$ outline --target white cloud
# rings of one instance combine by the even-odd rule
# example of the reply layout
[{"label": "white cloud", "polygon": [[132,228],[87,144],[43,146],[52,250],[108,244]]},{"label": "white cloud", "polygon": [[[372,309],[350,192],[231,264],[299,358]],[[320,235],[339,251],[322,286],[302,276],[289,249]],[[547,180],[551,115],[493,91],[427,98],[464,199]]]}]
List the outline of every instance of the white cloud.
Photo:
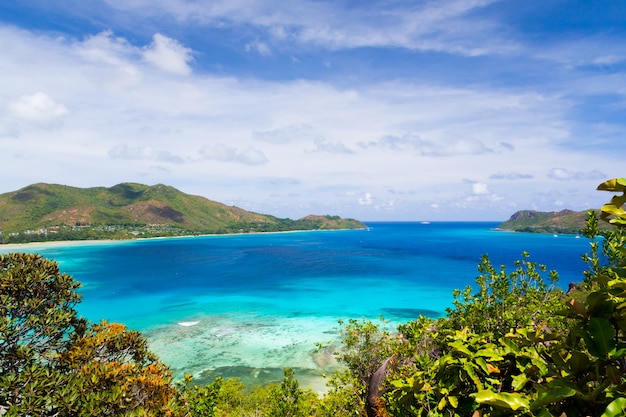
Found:
[{"label": "white cloud", "polygon": [[364,206],[372,205],[373,203],[373,198],[372,194],[368,192],[368,193],[363,194],[358,200],[359,205],[366,205]]},{"label": "white cloud", "polygon": [[449,139],[445,141],[425,140],[414,134],[406,134],[401,136],[389,135],[380,138],[374,141],[366,142],[361,142],[360,146],[364,148],[382,148],[400,152],[411,151],[418,155],[432,157],[442,157],[460,155],[476,155],[484,153],[494,152],[486,146],[480,141],[472,139]]},{"label": "white cloud", "polygon": [[180,75],[188,75],[192,72],[188,64],[193,60],[192,54],[192,50],[182,45],[175,40],[157,33],[153,37],[153,41],[149,46],[145,47],[143,55],[144,59],[164,71]]},{"label": "white cloud", "polygon": [[253,131],[252,134],[253,138],[259,140],[271,143],[283,144],[304,139],[309,139],[315,134],[311,126],[304,124],[299,125],[292,125],[277,129],[265,131]]},{"label": "white cloud", "polygon": [[487,184],[478,182],[479,183],[474,183],[472,186],[472,190],[473,194],[478,195],[486,195],[490,194]]},{"label": "white cloud", "polygon": [[24,121],[42,124],[49,124],[68,114],[69,110],[62,104],[57,102],[44,92],[40,91],[30,95],[23,95],[8,105],[9,113],[13,116]]},{"label": "white cloud", "polygon": [[217,144],[215,145],[207,145],[202,147],[199,152],[204,159],[225,162],[232,162],[247,165],[262,165],[269,161],[262,151],[252,147],[248,147],[244,149],[239,149],[234,147],[230,147],[223,144]]},{"label": "white cloud", "polygon": [[570,181],[593,180],[602,180],[607,179],[607,175],[602,172],[598,170],[594,170],[585,172],[579,171],[571,171],[566,169],[560,168],[552,168],[548,173],[549,178],[557,180]]},{"label": "white cloud", "polygon": [[272,54],[270,47],[265,43],[257,40],[258,41],[251,42],[247,44],[245,48],[247,52],[251,52],[253,51],[257,53],[262,56],[271,56]]},{"label": "white cloud", "polygon": [[314,141],[315,148],[310,152],[324,152],[334,154],[351,154],[354,152],[346,147],[346,145],[339,141],[335,142],[331,142],[323,138],[316,138]]},{"label": "white cloud", "polygon": [[94,35],[88,36],[81,42],[75,44],[75,49],[77,53],[85,59],[92,62],[114,66],[122,66],[127,65],[129,60],[139,51],[134,47],[125,39],[121,37],[116,37],[111,30],[107,30]]},{"label": "white cloud", "polygon": [[140,160],[152,160],[162,162],[167,162],[179,164],[184,162],[184,158],[173,154],[167,151],[157,150],[150,146],[140,146],[136,147],[125,145],[119,145],[109,150],[108,154],[113,159]]},{"label": "white cloud", "polygon": [[[165,0],[146,1],[135,0],[122,2],[108,1],[109,6],[153,20],[173,20],[178,23],[220,28],[226,25],[250,28],[268,38],[271,42],[320,45],[334,50],[367,47],[399,47],[413,50],[442,51],[471,56],[482,55],[490,52],[507,53],[519,50],[518,43],[498,35],[505,28],[494,19],[483,18],[477,19],[471,18],[472,14],[498,0],[454,0],[431,2],[364,3],[362,7],[346,7],[340,2],[305,0],[296,0],[278,4],[272,1],[213,1],[208,3]],[[268,48],[266,42],[256,41],[249,43],[250,49],[260,51],[255,42],[264,45],[261,50]]]},{"label": "white cloud", "polygon": [[505,173],[500,171],[496,173],[489,176],[490,179],[503,180],[517,180],[530,179],[534,178],[533,175],[528,174],[524,174],[516,172],[511,172]]}]

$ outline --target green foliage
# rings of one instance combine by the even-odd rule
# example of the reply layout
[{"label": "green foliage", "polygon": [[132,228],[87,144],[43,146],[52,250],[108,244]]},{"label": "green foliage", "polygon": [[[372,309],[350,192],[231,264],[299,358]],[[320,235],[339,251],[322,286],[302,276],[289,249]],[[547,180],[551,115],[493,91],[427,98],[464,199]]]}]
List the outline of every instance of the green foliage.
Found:
[{"label": "green foliage", "polygon": [[348,368],[353,376],[362,384],[367,384],[374,373],[380,366],[386,358],[393,354],[397,339],[389,330],[383,327],[384,323],[378,325],[369,320],[361,320],[351,319],[346,323],[340,320],[340,334],[341,348],[337,353],[337,359]]},{"label": "green foliage", "polygon": [[178,403],[183,404],[188,411],[190,417],[212,417],[217,416],[219,397],[224,385],[224,380],[218,376],[212,383],[201,386],[197,385],[192,385],[192,375],[185,375],[184,383],[178,383]]},{"label": "green foliage", "polygon": [[0,256],[0,368],[0,411],[7,416],[35,415],[44,416],[107,415],[177,415],[173,402],[176,394],[171,382],[171,372],[148,351],[146,341],[139,333],[127,330],[123,325],[105,323],[88,326],[84,320],[77,317],[74,307],[81,297],[75,291],[80,285],[68,275],[60,273],[57,264],[38,255],[12,253]]},{"label": "green foliage", "polygon": [[[340,319],[339,340],[341,346],[335,354],[338,360],[345,368],[344,370],[336,371],[328,383],[330,390],[320,407],[320,415],[327,416],[333,415],[340,416],[358,416],[367,414],[369,387],[372,377],[386,359],[399,349],[401,343],[396,334],[391,333],[386,322],[381,320],[380,325],[368,320],[351,319],[346,323]],[[320,345],[320,349],[325,347]]]},{"label": "green foliage", "polygon": [[615,230],[600,229],[594,212],[589,213],[585,235],[591,238],[591,253],[583,257],[591,267],[585,275],[584,289],[564,298],[562,304],[568,307],[557,314],[556,293],[544,285],[537,273],[545,270],[525,260],[518,262],[516,270],[507,275],[503,267],[497,272],[484,257],[479,269],[482,274],[477,280],[478,291],[456,292],[455,308],[448,311],[448,317],[429,323],[426,319],[400,327],[414,353],[407,365],[398,366],[388,381],[385,412],[389,415],[414,416],[622,416],[626,408],[626,290],[624,241],[622,227],[626,214],[622,207],[626,200],[626,179],[606,181],[599,189],[623,193],[602,208],[600,218],[618,226]]},{"label": "green foliage", "polygon": [[68,348],[70,341],[68,336],[75,332],[83,332],[85,322],[78,318],[73,307],[81,299],[75,291],[80,285],[67,275],[60,273],[56,263],[35,255],[13,253],[0,256],[0,406],[14,405],[27,412],[52,407],[45,394],[67,384],[67,378],[48,365],[53,362],[58,354]]},{"label": "green foliage", "polygon": [[355,417],[362,416],[364,412],[364,390],[362,385],[349,370],[341,370],[334,373],[328,380],[327,385],[329,389],[322,399],[317,409],[317,415],[321,417]]},{"label": "green foliage", "polygon": [[284,371],[284,378],[280,385],[275,387],[270,391],[269,402],[269,409],[266,415],[269,417],[303,417],[311,415],[313,411],[310,402],[305,401],[305,391],[300,389],[298,381],[294,379],[294,373],[292,368],[286,368]]},{"label": "green foliage", "polygon": [[453,309],[448,309],[448,325],[455,329],[468,328],[476,334],[486,333],[494,341],[512,330],[532,324],[536,326],[546,326],[554,330],[558,325],[554,313],[561,308],[561,291],[554,288],[558,280],[556,271],[549,271],[549,283],[545,282],[542,276],[546,271],[546,266],[529,261],[530,254],[523,252],[521,260],[515,262],[515,270],[508,274],[503,264],[498,270],[492,265],[488,255],[484,255],[478,267],[480,274],[476,279],[477,291],[468,285],[464,291],[454,290]]}]

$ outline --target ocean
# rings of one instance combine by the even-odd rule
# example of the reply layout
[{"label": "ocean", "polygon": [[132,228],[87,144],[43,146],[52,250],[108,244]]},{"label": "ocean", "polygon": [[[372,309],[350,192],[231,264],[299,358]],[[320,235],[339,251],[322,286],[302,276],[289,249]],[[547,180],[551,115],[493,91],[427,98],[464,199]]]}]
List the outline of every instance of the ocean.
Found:
[{"label": "ocean", "polygon": [[[19,246],[20,251],[37,252],[58,262],[62,270],[82,283],[82,301],[77,307],[80,314],[94,322],[104,319],[141,331],[150,343],[150,347],[173,371],[177,379],[190,372],[198,382],[211,381],[215,376],[238,377],[248,385],[279,381],[284,367],[293,367],[302,386],[324,391],[321,375],[337,367],[330,355],[314,351],[316,343],[332,342],[337,336],[338,320],[351,318],[377,320],[382,316],[392,325],[414,319],[419,315],[438,317],[452,304],[452,290],[473,284],[478,273],[477,266],[483,254],[489,254],[494,266],[507,265],[511,271],[524,250],[530,252],[532,260],[559,272],[561,287],[567,288],[568,283],[582,280],[586,266],[579,256],[589,250],[589,240],[579,236],[518,233],[499,231],[495,222],[371,223],[367,230],[321,231],[172,238],[103,242],[84,242]],[[0,252],[16,251],[0,246]]]}]

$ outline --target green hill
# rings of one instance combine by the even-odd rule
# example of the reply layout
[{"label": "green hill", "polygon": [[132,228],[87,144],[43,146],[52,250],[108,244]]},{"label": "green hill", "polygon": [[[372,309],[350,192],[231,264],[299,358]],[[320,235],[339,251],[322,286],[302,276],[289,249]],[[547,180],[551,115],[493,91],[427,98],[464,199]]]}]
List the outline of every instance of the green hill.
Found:
[{"label": "green hill", "polygon": [[326,229],[347,229],[366,228],[363,223],[350,219],[342,219],[336,216],[308,216],[299,220],[285,219],[247,211],[237,207],[229,206],[198,196],[186,194],[170,186],[160,184],[152,186],[133,183],[122,183],[109,188],[102,187],[80,188],[54,184],[37,183],[13,192],[0,194],[0,243],[15,243],[52,240],[117,239],[146,237],[284,231]]},{"label": "green hill", "polygon": [[[578,234],[586,227],[587,211],[580,211],[564,210],[556,212],[541,212],[530,210],[522,210],[513,214],[510,219],[504,222],[498,226],[499,229],[521,232],[568,234]],[[602,223],[600,227],[606,227]]]}]

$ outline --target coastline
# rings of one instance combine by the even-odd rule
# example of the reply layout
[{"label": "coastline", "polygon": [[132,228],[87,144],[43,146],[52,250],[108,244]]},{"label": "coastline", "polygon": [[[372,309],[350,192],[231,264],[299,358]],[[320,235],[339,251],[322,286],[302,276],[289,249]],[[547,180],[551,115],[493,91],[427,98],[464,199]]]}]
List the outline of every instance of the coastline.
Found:
[{"label": "coastline", "polygon": [[16,249],[16,250],[28,248],[31,249],[57,247],[80,246],[98,245],[127,242],[134,240],[128,240],[100,239],[98,240],[62,240],[56,241],[34,242],[20,243],[0,244],[0,253],[13,252],[12,249]]},{"label": "coastline", "polygon": [[351,229],[322,229],[300,230],[273,231],[269,232],[239,233],[223,233],[192,235],[170,236],[161,236],[140,238],[124,239],[103,239],[65,240],[38,242],[14,243],[0,244],[0,253],[5,253],[12,252],[11,249],[20,249],[29,248],[31,249],[57,247],[83,246],[112,244],[167,239],[188,239],[206,237],[222,237],[245,236],[259,235],[280,234],[318,232],[330,232],[360,230],[368,230],[369,226],[365,228]]}]

